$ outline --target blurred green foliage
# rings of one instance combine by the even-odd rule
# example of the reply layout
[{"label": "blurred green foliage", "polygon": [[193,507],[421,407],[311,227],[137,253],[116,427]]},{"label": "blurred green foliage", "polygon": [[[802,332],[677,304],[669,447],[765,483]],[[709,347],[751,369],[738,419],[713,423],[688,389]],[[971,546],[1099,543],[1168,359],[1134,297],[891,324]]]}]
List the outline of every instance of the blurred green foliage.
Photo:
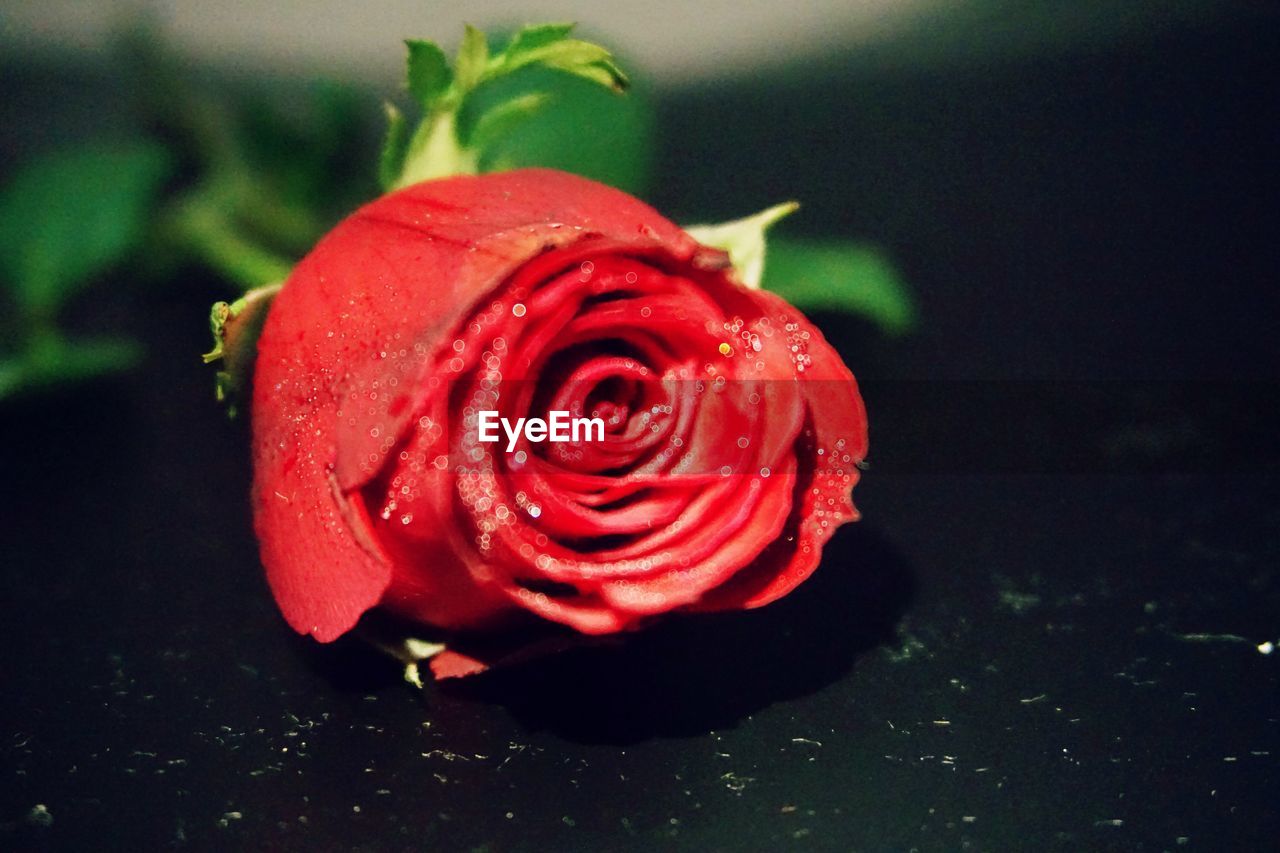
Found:
[{"label": "blurred green foliage", "polygon": [[352,168],[352,164],[370,163],[367,108],[363,94],[348,86],[321,79],[286,99],[271,98],[259,91],[247,92],[197,79],[182,63],[147,40],[133,39],[127,52],[139,83],[142,117],[179,158],[185,179],[164,201],[150,248],[163,265],[156,271],[163,276],[179,265],[193,261],[204,264],[245,290],[281,279],[324,232],[377,191],[371,168]]},{"label": "blurred green foliage", "polygon": [[0,400],[22,389],[81,379],[130,367],[137,361],[141,348],[131,341],[109,338],[66,337],[57,326],[58,311],[69,299],[118,264],[142,243],[160,188],[171,171],[172,158],[164,148],[149,141],[95,145],[52,151],[21,168],[0,192],[0,274],[12,302],[5,314],[5,346],[0,352]]},{"label": "blurred green foliage", "polygon": [[[618,98],[627,81],[607,50],[569,37],[567,24],[528,27],[490,45],[483,35],[470,30],[452,68],[438,46],[409,41],[409,94],[424,118],[415,131],[396,107],[386,105],[392,128],[381,165],[374,151],[371,99],[352,87],[322,80],[290,99],[200,78],[142,29],[122,41],[124,64],[133,69],[141,102],[139,125],[150,130],[150,138],[124,143],[86,142],[39,156],[10,174],[0,194],[0,277],[8,295],[0,298],[0,397],[130,367],[143,352],[139,343],[114,337],[69,337],[58,325],[59,312],[69,300],[91,298],[85,290],[129,263],[130,276],[111,279],[118,286],[132,286],[143,278],[176,281],[183,265],[202,264],[227,280],[229,290],[242,292],[283,280],[296,261],[338,220],[400,178],[417,136],[427,139],[431,114],[452,98],[448,135],[481,172],[540,165],[581,174],[644,197],[652,179],[656,129],[652,101],[643,89]],[[863,314],[889,333],[907,330],[915,318],[908,292],[892,265],[875,248],[841,240],[816,243],[770,239],[763,283],[803,309],[835,309]]]},{"label": "blurred green foliage", "polygon": [[51,316],[68,297],[127,253],[139,241],[160,186],[172,167],[170,155],[158,144],[143,142],[85,146],[51,152],[20,170],[0,192],[0,274],[10,284],[22,310],[34,316]]},{"label": "blurred green foliage", "polygon": [[909,292],[898,270],[881,250],[868,244],[849,241],[802,241],[776,237],[770,240],[762,286],[780,295],[802,310],[825,310],[849,312],[865,316],[889,334],[901,334],[910,330],[916,321],[915,309]]},{"label": "blurred green foliage", "polygon": [[66,337],[54,329],[45,328],[29,333],[23,348],[0,359],[0,401],[22,392],[30,392],[57,385],[77,382],[128,369],[137,364],[143,354],[141,345],[135,340],[118,336]]}]

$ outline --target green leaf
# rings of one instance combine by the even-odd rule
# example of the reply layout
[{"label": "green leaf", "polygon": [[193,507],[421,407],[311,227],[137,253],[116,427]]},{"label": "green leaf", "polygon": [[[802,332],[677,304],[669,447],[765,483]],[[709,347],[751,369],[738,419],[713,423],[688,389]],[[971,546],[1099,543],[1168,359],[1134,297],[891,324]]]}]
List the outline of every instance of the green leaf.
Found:
[{"label": "green leaf", "polygon": [[459,49],[455,69],[457,87],[461,93],[465,94],[475,87],[484,77],[488,65],[489,53],[486,36],[482,31],[468,24],[465,28],[464,36]]},{"label": "green leaf", "polygon": [[30,313],[48,317],[77,290],[120,259],[140,242],[152,203],[172,165],[166,150],[156,144],[140,143],[127,144],[98,144],[57,151],[26,164],[0,193],[0,274],[13,288],[20,306]]},{"label": "green leaf", "polygon": [[142,357],[142,347],[135,341],[122,338],[104,337],[65,339],[54,333],[46,333],[36,337],[26,350],[11,358],[0,360],[0,400],[25,392],[37,391],[50,386],[86,380],[97,376],[120,372],[132,368]]},{"label": "green leaf", "polygon": [[739,280],[749,288],[759,288],[764,270],[767,229],[799,208],[798,202],[789,201],[774,206],[751,216],[721,224],[689,226],[684,230],[702,244],[724,250],[729,254],[731,264]]},{"label": "green leaf", "polygon": [[916,313],[911,297],[898,271],[880,250],[870,245],[836,241],[813,242],[776,239],[771,241],[763,283],[765,288],[776,293],[803,310],[840,310],[864,315],[890,333],[899,334],[910,330],[915,323]]},{"label": "green leaf", "polygon": [[409,130],[403,113],[391,103],[386,103],[384,107],[388,124],[386,135],[379,159],[379,183],[384,191],[391,189],[403,171],[409,138]]},{"label": "green leaf", "polygon": [[444,95],[448,90],[453,78],[447,59],[442,49],[432,42],[421,40],[407,40],[408,54],[408,89],[424,110],[430,110]]}]

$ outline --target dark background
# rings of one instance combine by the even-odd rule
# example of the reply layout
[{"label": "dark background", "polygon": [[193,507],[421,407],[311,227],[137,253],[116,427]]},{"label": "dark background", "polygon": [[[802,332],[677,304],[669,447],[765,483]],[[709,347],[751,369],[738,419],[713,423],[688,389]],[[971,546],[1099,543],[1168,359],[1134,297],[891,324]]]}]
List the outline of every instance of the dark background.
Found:
[{"label": "dark background", "polygon": [[[814,578],[789,598],[760,612],[674,622],[615,648],[584,650],[462,684],[411,690],[392,664],[350,642],[323,648],[294,636],[278,616],[262,578],[248,516],[245,426],[219,417],[200,361],[206,306],[226,288],[211,277],[160,291],[107,293],[83,309],[132,328],[150,347],[143,369],[127,377],[10,404],[1,411],[4,501],[0,562],[0,849],[381,849],[1263,850],[1279,838],[1280,653],[1262,654],[1259,644],[1280,641],[1280,512],[1275,445],[1277,372],[1277,29],[1268,18],[1229,16],[1195,28],[1053,54],[923,70],[872,55],[784,74],[660,92],[656,205],[677,219],[729,216],[798,193],[811,235],[857,233],[888,248],[919,301],[919,330],[898,340],[839,314],[816,317],[864,383],[872,430],[871,466],[855,494],[865,520],[838,533]],[[110,78],[29,64],[4,68],[7,153],[110,115]]]}]

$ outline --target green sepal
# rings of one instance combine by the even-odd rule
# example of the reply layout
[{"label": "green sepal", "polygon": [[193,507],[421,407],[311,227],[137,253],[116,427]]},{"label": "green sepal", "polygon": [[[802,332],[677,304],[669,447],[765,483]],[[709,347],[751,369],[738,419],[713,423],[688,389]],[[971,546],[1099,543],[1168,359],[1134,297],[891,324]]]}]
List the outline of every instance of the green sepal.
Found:
[{"label": "green sepal", "polygon": [[766,231],[777,222],[799,209],[799,202],[789,201],[771,207],[751,216],[716,225],[687,226],[684,230],[704,245],[727,251],[734,274],[741,283],[753,289],[760,287],[764,271],[766,244]]},{"label": "green sepal", "polygon": [[457,114],[453,111],[435,111],[422,123],[410,138],[403,161],[401,172],[390,189],[396,189],[423,181],[463,174],[478,174],[478,153],[460,142],[457,127]]},{"label": "green sepal", "polygon": [[581,175],[642,197],[649,191],[654,147],[655,124],[652,106],[643,90],[629,90],[625,97],[582,78],[551,69],[534,66],[482,88],[472,97],[462,129],[465,134],[470,123],[482,121],[490,110],[506,102],[534,94],[548,94],[548,104],[519,121],[508,122],[501,133],[486,138],[481,146],[480,171],[485,172],[534,167],[550,168]]},{"label": "green sepal", "polygon": [[456,88],[459,94],[464,95],[478,85],[486,75],[489,58],[489,49],[487,39],[484,32],[466,23],[462,41],[458,51],[455,67]]},{"label": "green sepal", "polygon": [[509,102],[488,105],[480,115],[463,122],[470,96],[478,89],[523,69],[541,67],[575,75],[619,93],[627,87],[627,78],[604,47],[570,37],[572,24],[548,24],[523,27],[500,50],[493,52],[484,33],[468,24],[451,71],[442,50],[426,41],[408,41],[409,87],[424,113],[417,127],[409,134],[396,115],[389,113],[390,127],[379,170],[383,188],[391,190],[429,179],[479,172],[486,150],[546,103],[542,92],[523,93]]},{"label": "green sepal", "polygon": [[524,26],[512,36],[504,52],[509,61],[515,61],[545,46],[567,38],[576,26],[574,23],[546,23]]},{"label": "green sepal", "polygon": [[466,134],[466,146],[479,151],[486,151],[522,123],[533,116],[552,100],[550,94],[534,92],[504,101],[485,111],[474,123]]},{"label": "green sepal", "polygon": [[403,170],[409,139],[409,129],[403,113],[392,103],[384,103],[384,110],[387,120],[387,129],[379,160],[379,184],[384,191],[391,188]]},{"label": "green sepal", "polygon": [[536,38],[523,38],[519,32],[510,45],[502,54],[489,76],[494,78],[528,66],[538,65],[563,71],[583,77],[618,92],[624,91],[629,85],[629,80],[613,60],[609,51],[599,45],[581,40],[567,38],[568,30],[561,27],[552,27],[558,34],[553,39],[549,32]]},{"label": "green sepal", "polygon": [[213,349],[201,356],[206,364],[223,361],[223,368],[217,372],[215,379],[215,393],[218,401],[227,404],[229,417],[236,417],[238,401],[247,388],[256,354],[256,346],[271,303],[283,284],[278,283],[251,290],[233,303],[217,302],[211,307],[210,326],[214,341]]},{"label": "green sepal", "polygon": [[407,68],[408,89],[423,110],[430,110],[446,94],[453,80],[453,74],[444,53],[436,43],[420,40],[405,40],[408,49]]},{"label": "green sepal", "polygon": [[619,93],[624,92],[630,84],[628,79],[618,66],[611,61],[602,61],[590,63],[578,63],[562,65],[551,63],[544,63],[549,67],[561,70],[590,81]]}]

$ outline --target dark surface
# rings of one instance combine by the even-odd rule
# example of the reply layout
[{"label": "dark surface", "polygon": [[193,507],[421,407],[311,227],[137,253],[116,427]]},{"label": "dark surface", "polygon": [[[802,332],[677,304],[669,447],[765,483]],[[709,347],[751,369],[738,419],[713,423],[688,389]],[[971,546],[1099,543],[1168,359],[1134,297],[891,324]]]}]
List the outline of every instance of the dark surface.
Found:
[{"label": "dark surface", "polygon": [[244,426],[223,423],[210,402],[210,378],[198,363],[205,306],[223,292],[209,279],[108,304],[152,346],[142,373],[80,394],[32,400],[0,410],[4,441],[0,730],[0,848],[233,849],[982,849],[1263,850],[1279,838],[1280,652],[1262,655],[1257,644],[1280,640],[1280,502],[1276,453],[1276,86],[1274,29],[1240,26],[1044,62],[919,72],[833,71],[763,91],[754,86],[667,96],[661,207],[731,215],[800,193],[811,232],[857,233],[888,245],[921,300],[922,330],[897,342],[836,316],[818,319],[866,382],[873,433],[872,467],[855,494],[866,520],[837,534],[816,577],[787,600],[759,612],[671,624],[616,648],[581,651],[459,686],[412,691],[391,664],[351,643],[322,648],[294,636],[278,617],[261,576],[248,516]]}]

